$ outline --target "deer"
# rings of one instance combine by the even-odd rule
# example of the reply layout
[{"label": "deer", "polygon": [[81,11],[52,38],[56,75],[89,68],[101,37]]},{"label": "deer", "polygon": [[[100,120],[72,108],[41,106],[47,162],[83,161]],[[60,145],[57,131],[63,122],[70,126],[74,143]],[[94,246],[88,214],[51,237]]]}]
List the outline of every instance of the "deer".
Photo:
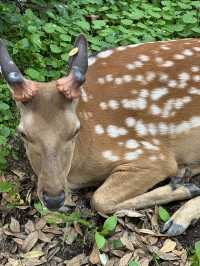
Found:
[{"label": "deer", "polygon": [[[97,187],[91,199],[91,204],[96,211],[106,214],[111,214],[124,209],[135,210],[147,208],[155,205],[189,199],[172,216],[164,225],[162,232],[170,236],[182,234],[186,230],[193,220],[200,218],[200,188],[189,179],[186,183],[184,176],[189,172],[192,177],[200,172],[200,43],[200,39],[184,39],[143,43],[117,47],[100,52],[95,56],[88,57],[88,44],[85,36],[81,33],[74,42],[75,53],[69,57],[69,73],[65,76],[51,82],[38,82],[26,79],[22,74],[10,56],[3,40],[0,41],[0,60],[1,72],[11,91],[13,97],[20,112],[20,122],[17,129],[23,140],[28,158],[37,177],[37,193],[40,200],[49,210],[57,211],[63,206],[71,190],[92,186]],[[172,180],[162,185],[168,178]]]}]

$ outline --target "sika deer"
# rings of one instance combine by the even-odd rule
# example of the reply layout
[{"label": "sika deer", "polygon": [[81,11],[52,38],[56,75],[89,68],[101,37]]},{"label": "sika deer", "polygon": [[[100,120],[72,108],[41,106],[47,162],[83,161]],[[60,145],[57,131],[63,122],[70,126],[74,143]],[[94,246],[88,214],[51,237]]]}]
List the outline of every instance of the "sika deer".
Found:
[{"label": "sika deer", "polygon": [[[87,41],[81,34],[76,40],[75,45],[79,52],[70,58],[70,71],[69,75],[56,81],[42,83],[24,79],[22,75],[9,56],[4,45],[0,41],[0,64],[3,76],[9,85],[22,115],[18,129],[24,141],[28,157],[34,170],[38,177],[38,196],[48,208],[53,210],[58,209],[64,204],[65,195],[64,190],[101,184],[92,197],[92,204],[96,210],[106,213],[112,213],[118,210],[128,208],[144,208],[150,206],[193,197],[200,194],[200,188],[190,183],[176,182],[175,186],[168,185],[148,191],[155,185],[168,177],[179,176],[181,171],[188,167],[192,170],[193,175],[200,172],[200,39],[190,39],[150,43],[124,46],[102,52],[95,57],[89,58],[89,69],[86,75],[88,61],[87,54]],[[182,233],[194,218],[200,218],[200,197],[196,197],[184,205],[170,220],[164,227],[164,231],[171,235],[176,235]],[[86,83],[81,87],[84,82],[86,76]]]}]

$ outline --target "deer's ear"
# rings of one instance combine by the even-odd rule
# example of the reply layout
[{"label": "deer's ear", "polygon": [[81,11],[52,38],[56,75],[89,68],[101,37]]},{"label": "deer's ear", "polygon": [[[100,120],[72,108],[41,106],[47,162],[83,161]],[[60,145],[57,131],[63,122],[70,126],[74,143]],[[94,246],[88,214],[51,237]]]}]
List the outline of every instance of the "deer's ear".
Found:
[{"label": "deer's ear", "polygon": [[76,82],[80,85],[85,81],[85,75],[87,71],[88,67],[88,60],[87,41],[84,35],[80,34],[76,39],[74,45],[75,50],[77,47],[77,53],[69,57],[69,65],[70,73],[72,73]]}]

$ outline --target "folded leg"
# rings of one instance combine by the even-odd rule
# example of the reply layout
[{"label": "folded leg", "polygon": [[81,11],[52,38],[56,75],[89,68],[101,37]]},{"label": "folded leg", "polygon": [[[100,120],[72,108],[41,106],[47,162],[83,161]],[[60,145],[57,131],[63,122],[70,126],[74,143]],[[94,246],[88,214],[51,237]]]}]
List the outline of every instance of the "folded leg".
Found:
[{"label": "folded leg", "polygon": [[181,208],[176,211],[170,219],[170,220],[167,221],[164,226],[162,232],[165,233],[170,236],[173,236],[182,234],[189,226],[192,222],[193,220],[198,219],[200,218],[200,196],[199,196],[190,200],[184,204]]},{"label": "folded leg", "polygon": [[[95,209],[103,213],[112,213],[120,209],[127,208],[137,208],[143,207],[140,200],[135,200],[133,198],[140,199],[141,195],[147,191],[155,185],[165,179],[169,176],[175,176],[177,172],[177,164],[173,156],[168,152],[164,153],[162,150],[162,157],[158,152],[156,155],[158,161],[152,161],[150,156],[144,156],[136,160],[131,161],[130,163],[126,163],[122,164],[114,169],[112,173],[99,189],[95,192],[92,199],[92,203]],[[173,189],[169,187],[165,187],[162,191],[156,190],[153,197],[150,205],[154,204],[161,198],[163,203],[167,201],[168,193]],[[181,189],[185,191],[177,191],[176,198],[178,198],[181,194],[181,199],[185,198],[186,193],[188,198],[189,193],[187,189],[183,188]],[[144,200],[148,201],[148,197]],[[164,198],[162,194],[162,193],[164,193]]]}]

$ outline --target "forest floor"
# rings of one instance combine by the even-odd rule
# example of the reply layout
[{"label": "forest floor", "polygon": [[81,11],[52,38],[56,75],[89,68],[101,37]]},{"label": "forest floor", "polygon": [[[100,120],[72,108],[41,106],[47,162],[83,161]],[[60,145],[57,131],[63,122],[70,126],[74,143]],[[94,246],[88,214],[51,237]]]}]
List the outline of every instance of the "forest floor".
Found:
[{"label": "forest floor", "polygon": [[[200,222],[191,225],[184,235],[177,237],[170,238],[159,233],[163,223],[159,220],[158,207],[148,209],[140,211],[122,211],[118,218],[118,222],[115,231],[106,237],[107,241],[105,246],[101,251],[97,248],[94,237],[96,229],[100,230],[104,222],[105,218],[90,208],[90,201],[93,191],[92,189],[83,190],[73,194],[72,199],[73,203],[71,207],[66,209],[67,213],[63,214],[65,219],[61,217],[42,209],[41,205],[38,201],[35,186],[34,175],[25,157],[10,162],[9,171],[4,175],[0,176],[1,181],[9,181],[13,186],[12,190],[0,194],[0,266],[32,266],[39,265],[50,266],[59,265],[77,266],[84,265],[129,266],[178,265],[184,266],[192,264],[188,261],[188,256],[189,250],[193,248],[196,241],[200,239]],[[164,206],[171,214],[184,203],[180,202]]]}]

